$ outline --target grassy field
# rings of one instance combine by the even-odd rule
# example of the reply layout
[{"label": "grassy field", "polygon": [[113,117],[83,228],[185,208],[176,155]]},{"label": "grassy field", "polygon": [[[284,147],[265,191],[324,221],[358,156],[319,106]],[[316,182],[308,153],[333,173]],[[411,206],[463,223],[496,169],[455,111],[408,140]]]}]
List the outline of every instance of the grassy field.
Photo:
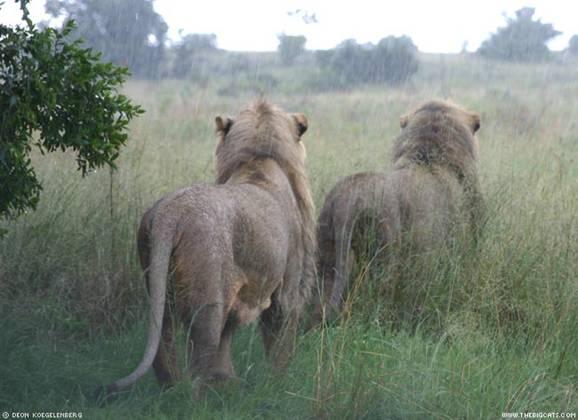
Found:
[{"label": "grassy field", "polygon": [[[129,144],[120,156],[118,171],[101,170],[81,180],[72,155],[34,156],[44,189],[38,210],[1,226],[10,232],[0,242],[0,412],[66,411],[83,413],[84,418],[232,419],[249,418],[483,419],[500,418],[502,412],[578,412],[578,87],[576,64],[504,65],[461,56],[421,56],[421,69],[411,83],[401,88],[369,87],[346,92],[312,93],[286,70],[274,70],[284,83],[266,95],[285,109],[308,114],[310,126],[304,140],[308,148],[308,168],[317,207],[338,178],[361,170],[388,170],[390,143],[399,130],[398,117],[426,99],[448,97],[482,115],[480,181],[488,202],[490,218],[478,253],[455,249],[440,262],[416,269],[408,267],[403,297],[396,302],[373,292],[383,280],[383,271],[360,272],[347,317],[330,327],[300,335],[297,353],[285,377],[274,376],[264,358],[258,330],[250,326],[236,336],[234,358],[239,380],[197,402],[191,399],[194,381],[187,382],[161,393],[152,373],[116,401],[102,408],[93,401],[94,389],[131,371],[140,359],[145,343],[147,298],[135,251],[135,232],[144,210],[162,195],[191,183],[213,180],[214,116],[234,113],[255,95],[251,89],[222,90],[223,83],[209,83],[202,87],[184,81],[129,82],[125,91],[148,112],[131,124]],[[408,305],[419,308],[419,315],[407,323],[395,317]]]}]

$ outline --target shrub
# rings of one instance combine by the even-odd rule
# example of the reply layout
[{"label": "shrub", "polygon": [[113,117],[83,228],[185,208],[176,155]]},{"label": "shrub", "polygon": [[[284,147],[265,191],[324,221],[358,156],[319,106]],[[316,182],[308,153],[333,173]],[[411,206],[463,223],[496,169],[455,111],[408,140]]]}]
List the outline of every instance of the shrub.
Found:
[{"label": "shrub", "polygon": [[172,71],[174,77],[180,78],[184,78],[193,74],[199,75],[204,67],[203,63],[207,60],[207,56],[217,51],[216,42],[216,35],[212,34],[188,34],[182,38],[180,42],[174,47],[175,56]]},{"label": "shrub", "polygon": [[561,32],[555,30],[551,24],[545,24],[538,20],[533,20],[534,8],[525,7],[515,12],[515,18],[507,18],[507,26],[500,28],[487,40],[482,43],[477,53],[487,58],[515,61],[538,61],[550,58],[550,51],[546,45],[549,40],[559,35]]},{"label": "shrub", "polygon": [[416,56],[417,49],[410,38],[406,36],[398,37],[390,36],[379,41],[378,45],[368,44],[360,44],[351,39],[344,41],[333,50],[317,51],[315,57],[320,67],[329,70],[338,76],[342,84],[350,86],[365,83],[386,83],[396,85],[406,81],[418,70],[418,64]]},{"label": "shrub", "polygon": [[574,35],[570,38],[568,48],[568,52],[573,55],[577,55],[578,57],[578,35]]},{"label": "shrub", "polygon": [[278,51],[283,65],[288,66],[292,65],[295,61],[297,57],[301,55],[305,50],[306,38],[303,36],[292,36],[284,34],[281,34],[277,36],[279,40]]},{"label": "shrub", "polygon": [[92,169],[107,165],[113,165],[127,139],[126,129],[130,120],[143,111],[123,95],[118,94],[117,90],[128,75],[128,69],[100,62],[100,54],[82,47],[81,41],[67,42],[68,37],[75,26],[73,21],[67,21],[62,31],[49,28],[38,30],[29,18],[26,6],[27,0],[22,0],[21,5],[26,26],[9,27],[0,24],[0,110],[0,176],[0,217],[16,216],[25,211],[36,207],[42,187],[36,176],[30,157],[33,148],[43,153],[70,150],[75,151],[77,164],[83,175]]}]

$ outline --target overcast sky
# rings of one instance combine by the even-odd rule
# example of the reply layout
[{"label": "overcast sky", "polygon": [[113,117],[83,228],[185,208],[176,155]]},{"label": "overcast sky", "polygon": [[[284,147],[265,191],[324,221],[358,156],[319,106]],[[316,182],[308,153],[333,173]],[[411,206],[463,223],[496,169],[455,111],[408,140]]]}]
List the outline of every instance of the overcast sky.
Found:
[{"label": "overcast sky", "polygon": [[[511,17],[518,8],[529,6],[537,8],[535,16],[564,33],[550,43],[551,49],[564,49],[571,35],[578,34],[578,0],[380,0],[360,0],[350,1],[328,0],[222,0],[216,1],[156,0],[154,4],[155,10],[162,15],[169,26],[169,35],[172,40],[178,39],[180,29],[185,33],[213,33],[217,35],[218,47],[229,50],[275,50],[277,46],[277,34],[306,35],[308,49],[321,49],[332,48],[344,39],[353,38],[360,42],[376,42],[388,35],[409,35],[422,52],[459,52],[466,41],[471,52],[498,27],[504,25],[504,13]],[[0,12],[0,23],[18,23],[19,11],[13,0],[7,0]],[[31,6],[33,20],[43,20],[43,0],[32,0]],[[305,23],[301,15],[288,13],[299,9],[315,17],[316,23]]]}]

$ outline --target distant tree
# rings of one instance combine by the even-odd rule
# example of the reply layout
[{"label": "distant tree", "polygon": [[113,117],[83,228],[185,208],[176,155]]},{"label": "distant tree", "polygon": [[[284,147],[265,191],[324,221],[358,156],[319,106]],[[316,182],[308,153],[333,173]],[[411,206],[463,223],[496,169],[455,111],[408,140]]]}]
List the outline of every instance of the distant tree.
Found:
[{"label": "distant tree", "polygon": [[372,47],[370,44],[362,45],[358,44],[354,39],[349,39],[342,42],[333,50],[331,58],[329,61],[329,68],[336,73],[343,82],[347,84],[354,84],[369,81],[370,51]]},{"label": "distant tree", "polygon": [[284,34],[280,34],[278,37],[279,43],[278,48],[278,52],[280,56],[281,61],[284,65],[289,66],[294,63],[296,58],[302,54],[305,50],[306,39],[303,35],[297,36],[292,36]]},{"label": "distant tree", "polygon": [[568,51],[570,54],[578,56],[578,35],[574,35],[569,39]]},{"label": "distant tree", "polygon": [[128,75],[129,70],[100,62],[100,54],[83,48],[80,41],[69,42],[68,38],[74,27],[73,22],[67,21],[61,31],[50,28],[39,30],[29,18],[27,7],[28,0],[20,0],[24,25],[13,28],[0,24],[0,218],[14,217],[29,209],[36,207],[42,187],[32,166],[30,155],[33,148],[43,153],[70,150],[75,151],[77,164],[83,175],[90,169],[108,165],[112,166],[127,138],[126,129],[130,120],[143,111],[140,107],[134,105],[124,96],[117,93],[117,89]]},{"label": "distant tree", "polygon": [[547,42],[562,33],[554,29],[552,25],[543,23],[539,20],[533,20],[535,8],[525,7],[515,12],[515,18],[510,18],[506,17],[507,22],[506,26],[498,29],[488,40],[484,41],[478,50],[478,54],[489,58],[516,61],[538,61],[550,58],[550,51],[547,46]]},{"label": "distant tree", "polygon": [[399,84],[409,79],[418,70],[418,62],[416,57],[417,49],[410,38],[406,36],[396,37],[391,36],[381,39],[377,45],[369,44],[359,44],[353,39],[346,40],[339,44],[335,49],[316,52],[316,59],[321,68],[329,69],[338,77],[342,84],[349,85],[364,83],[380,83]]},{"label": "distant tree", "polygon": [[316,50],[314,54],[315,58],[316,61],[320,68],[325,69],[329,68],[331,64],[332,58],[335,50],[329,49],[326,50]]},{"label": "distant tree", "polygon": [[128,67],[136,77],[157,77],[159,73],[159,67],[164,57],[164,45],[168,28],[162,17],[154,11],[152,0],[47,0],[45,8],[48,13],[55,17],[65,17],[65,23],[71,19],[75,20],[77,29],[70,35],[74,38],[83,38],[87,46],[101,52],[103,60]]},{"label": "distant tree", "polygon": [[172,70],[173,76],[179,78],[184,78],[194,73],[194,67],[202,67],[203,61],[207,54],[213,53],[217,51],[216,41],[217,41],[216,35],[212,34],[188,34],[179,41],[174,48],[175,55]]},{"label": "distant tree", "polygon": [[403,83],[413,75],[418,70],[418,62],[416,56],[417,48],[408,36],[394,37],[392,35],[382,39],[372,51],[371,57],[373,65],[371,67],[373,70],[370,76],[370,80],[375,83],[385,83],[396,84]]}]

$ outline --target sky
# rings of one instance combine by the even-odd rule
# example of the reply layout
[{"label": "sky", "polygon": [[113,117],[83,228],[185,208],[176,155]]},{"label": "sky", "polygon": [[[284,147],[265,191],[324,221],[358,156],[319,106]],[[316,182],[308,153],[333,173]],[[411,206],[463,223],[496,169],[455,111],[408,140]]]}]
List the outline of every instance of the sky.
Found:
[{"label": "sky", "polygon": [[[353,38],[361,43],[378,41],[388,35],[409,35],[421,52],[444,53],[459,52],[467,42],[467,50],[475,51],[482,41],[499,27],[505,24],[504,14],[512,16],[516,10],[524,6],[535,7],[535,16],[563,33],[548,45],[555,50],[565,49],[571,36],[578,33],[578,0],[357,0],[351,1],[329,0],[222,0],[216,1],[156,0],[153,7],[165,20],[169,26],[169,39],[178,40],[180,33],[212,33],[217,35],[218,47],[226,50],[249,51],[268,51],[277,49],[277,34],[284,33],[291,35],[304,35],[307,39],[306,49],[331,49],[345,39]],[[20,13],[14,0],[4,0],[5,4],[0,10],[0,23],[14,24],[19,22]],[[32,0],[30,8],[35,21],[44,19],[43,0]],[[314,15],[316,22],[306,23],[303,14]]]}]

